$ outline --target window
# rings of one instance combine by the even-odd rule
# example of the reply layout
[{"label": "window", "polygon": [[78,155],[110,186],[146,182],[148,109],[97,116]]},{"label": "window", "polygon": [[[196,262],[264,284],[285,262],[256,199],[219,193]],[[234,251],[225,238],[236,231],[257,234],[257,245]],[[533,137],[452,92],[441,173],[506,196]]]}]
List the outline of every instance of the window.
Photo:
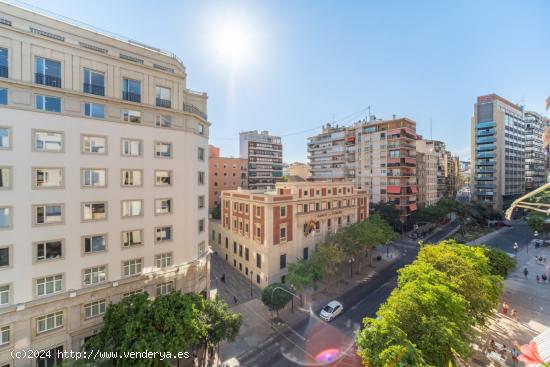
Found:
[{"label": "window", "polygon": [[102,265],[98,266],[84,269],[83,272],[83,285],[93,285],[101,283],[107,280],[107,265]]},{"label": "window", "polygon": [[135,230],[123,231],[122,234],[122,246],[125,248],[136,246],[139,246],[143,244],[143,231],[138,229],[139,230]]},{"label": "window", "polygon": [[166,170],[155,170],[155,185],[158,186],[168,186],[172,185],[172,171]]},{"label": "window", "polygon": [[203,135],[204,135],[205,129],[204,130],[204,125],[200,124],[197,124],[197,130],[198,134]]},{"label": "window", "polygon": [[131,110],[127,109],[123,109],[123,121],[127,122],[136,123],[141,123],[141,111]]},{"label": "window", "polygon": [[171,158],[172,156],[172,145],[171,143],[163,142],[155,142],[155,157],[160,158]]},{"label": "window", "polygon": [[162,253],[164,254],[159,254],[155,256],[155,263],[157,268],[165,268],[172,265],[172,253]]},{"label": "window", "polygon": [[155,230],[155,240],[158,244],[160,242],[171,241],[172,239],[172,226],[164,226],[162,227],[156,227]]},{"label": "window", "polygon": [[3,206],[5,207],[0,207],[0,229],[8,229],[12,227],[12,215],[13,215],[11,206]]},{"label": "window", "polygon": [[282,254],[281,256],[280,254],[280,269],[285,269],[286,267],[286,254]]},{"label": "window", "polygon": [[82,187],[106,187],[107,185],[106,179],[107,175],[106,169],[98,169],[86,168],[81,170],[82,174]]},{"label": "window", "polygon": [[205,159],[205,152],[204,148],[200,147],[198,147],[198,160],[200,161],[204,161]]},{"label": "window", "polygon": [[168,115],[157,115],[156,126],[159,127],[163,127],[168,128],[172,127],[172,117]]},{"label": "window", "polygon": [[129,292],[123,294],[123,296],[124,298],[138,294],[139,294],[143,293],[143,289],[136,289],[138,290],[133,290]]},{"label": "window", "polygon": [[0,167],[0,189],[11,189],[11,181],[12,177],[11,172],[11,167],[1,166]]},{"label": "window", "polygon": [[0,48],[0,77],[7,78],[9,73],[8,74],[9,69],[8,60],[8,49],[4,48]]},{"label": "window", "polygon": [[201,209],[205,207],[205,197],[204,195],[200,195],[199,197],[198,195],[198,208]]},{"label": "window", "polygon": [[171,90],[168,88],[157,86],[156,87],[156,106],[160,107],[171,108]]},{"label": "window", "polygon": [[309,249],[308,247],[304,247],[303,250],[303,259],[306,260],[309,258]]},{"label": "window", "polygon": [[0,329],[0,346],[2,346],[6,345],[10,343],[10,327],[9,325],[7,326],[1,326]]},{"label": "window", "polygon": [[123,169],[121,172],[121,186],[126,187],[135,187],[142,186],[142,179],[143,171],[138,169],[137,170]]},{"label": "window", "polygon": [[35,95],[35,108],[38,110],[50,112],[61,112],[61,99],[62,98],[58,97],[39,95]]},{"label": "window", "polygon": [[57,312],[48,314],[44,316],[36,318],[36,333],[38,334],[56,329],[63,327],[63,311],[59,311]]},{"label": "window", "polygon": [[107,245],[107,234],[100,234],[98,235],[90,235],[82,237],[83,253],[88,254],[100,252],[105,252]]},{"label": "window", "polygon": [[36,57],[35,62],[35,83],[54,87],[61,88],[61,63],[58,61],[48,59],[40,57]]},{"label": "window", "polygon": [[34,150],[36,151],[59,152],[63,152],[64,148],[64,134],[61,132],[53,131],[49,131],[33,130],[34,136]]},{"label": "window", "polygon": [[123,78],[123,85],[122,89],[123,93],[122,99],[125,100],[140,103],[141,101],[141,85],[140,81],[136,80],[129,79]]},{"label": "window", "polygon": [[156,288],[156,295],[159,296],[166,295],[173,292],[174,288],[174,284],[173,281],[167,281],[169,282],[164,282],[157,285]]},{"label": "window", "polygon": [[131,217],[140,216],[142,215],[143,201],[141,200],[123,200],[121,203],[122,217]]},{"label": "window", "polygon": [[[6,88],[0,88],[0,105],[7,105],[8,103],[8,89]],[[0,74],[1,72],[1,66],[0,68]]]},{"label": "window", "polygon": [[62,345],[50,349],[45,352],[42,357],[37,358],[36,367],[51,367],[56,366],[62,363],[63,359],[64,346]]},{"label": "window", "polygon": [[99,220],[103,220],[107,219],[107,202],[98,202],[94,203],[82,203],[82,220],[85,221]]},{"label": "window", "polygon": [[104,118],[105,116],[105,105],[101,104],[93,103],[84,103],[84,112],[85,116],[99,118]]},{"label": "window", "polygon": [[97,154],[107,154],[107,137],[102,136],[82,135],[82,153]]},{"label": "window", "polygon": [[63,212],[64,207],[63,204],[47,204],[43,205],[33,205],[34,223],[35,225],[50,224],[56,224],[63,223],[64,219]]},{"label": "window", "polygon": [[46,261],[51,260],[58,260],[63,258],[63,240],[52,240],[48,241],[39,242],[35,243],[35,258],[36,262]]},{"label": "window", "polygon": [[10,247],[0,247],[0,269],[9,267],[11,262],[10,253]]},{"label": "window", "polygon": [[248,261],[249,261],[249,248],[245,248],[245,260]]},{"label": "window", "polygon": [[257,252],[256,257],[256,266],[257,268],[261,268],[261,254],[258,254]]},{"label": "window", "polygon": [[128,139],[123,138],[121,141],[121,152],[122,156],[132,156],[136,157],[138,156],[142,156],[142,148],[143,142],[142,140]]},{"label": "window", "polygon": [[0,305],[6,305],[10,303],[10,285],[0,285]]},{"label": "window", "polygon": [[286,241],[286,227],[282,227],[281,229],[280,227],[280,240],[282,241]]},{"label": "window", "polygon": [[157,215],[168,214],[172,213],[172,200],[170,199],[155,199],[155,214]]},{"label": "window", "polygon": [[100,316],[106,313],[106,301],[107,300],[103,299],[93,302],[84,305],[84,315],[85,319],[88,319]]},{"label": "window", "polygon": [[141,273],[142,267],[142,259],[132,259],[123,262],[122,269],[123,276],[132,276]]},{"label": "window", "polygon": [[282,218],[286,217],[286,207],[280,207],[280,217]]},{"label": "window", "polygon": [[205,231],[205,221],[204,219],[200,219],[198,222],[198,232],[201,233]]},{"label": "window", "polygon": [[63,177],[64,172],[63,168],[34,168],[34,184],[35,188],[62,188],[64,184]]},{"label": "window", "polygon": [[103,96],[105,95],[105,78],[104,74],[99,72],[87,69],[84,69],[83,92],[86,93]]},{"label": "window", "polygon": [[0,149],[10,149],[12,145],[11,140],[11,136],[12,136],[11,132],[11,128],[7,127],[1,127],[0,125]]},{"label": "window", "polygon": [[206,252],[206,245],[205,241],[201,241],[198,245],[198,255],[199,257],[205,254]]},{"label": "window", "polygon": [[204,185],[205,183],[205,172],[201,171],[199,171],[198,174],[198,184],[200,185]]},{"label": "window", "polygon": [[42,296],[57,293],[63,291],[63,275],[59,274],[58,275],[54,275],[36,279],[36,296]]}]

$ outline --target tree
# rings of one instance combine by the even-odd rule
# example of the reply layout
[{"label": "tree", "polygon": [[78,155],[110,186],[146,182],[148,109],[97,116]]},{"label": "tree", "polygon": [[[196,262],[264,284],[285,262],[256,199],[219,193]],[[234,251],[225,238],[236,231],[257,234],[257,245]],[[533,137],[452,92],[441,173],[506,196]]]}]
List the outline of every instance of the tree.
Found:
[{"label": "tree", "polygon": [[293,296],[290,292],[289,288],[285,285],[281,283],[273,283],[264,288],[261,298],[263,303],[267,306],[276,311],[278,317],[278,311],[283,308],[289,303]]},{"label": "tree", "polygon": [[499,249],[494,248],[482,245],[485,256],[487,257],[490,268],[493,275],[498,275],[504,278],[507,276],[508,272],[516,266],[516,260],[508,255],[507,253]]},{"label": "tree", "polygon": [[312,286],[314,286],[316,282],[323,278],[323,272],[319,264],[314,261],[301,259],[297,261],[289,264],[287,278],[288,283],[292,285],[297,289],[301,291]]},{"label": "tree", "polygon": [[543,214],[537,213],[530,213],[528,217],[526,219],[527,224],[532,231],[534,232],[538,232],[542,234],[545,232],[545,217]]},{"label": "tree", "polygon": [[[137,294],[124,298],[120,303],[108,305],[101,331],[87,342],[84,348],[88,350],[96,350],[122,353],[130,351],[152,351],[177,353],[186,350],[192,345],[197,344],[206,333],[206,328],[199,320],[199,313],[204,304],[204,300],[197,294],[183,294],[178,291],[165,296],[161,296],[151,300],[146,293]],[[111,360],[114,366],[170,366],[169,360],[128,358]]]},{"label": "tree", "polygon": [[322,271],[325,276],[331,276],[335,274],[338,270],[339,265],[344,261],[345,255],[343,251],[340,247],[333,243],[325,243],[317,246],[317,248],[312,255],[311,261],[313,261]]},{"label": "tree", "polygon": [[217,220],[221,220],[221,204],[218,204],[213,208],[211,212],[212,218],[213,219]]},{"label": "tree", "polygon": [[370,209],[371,214],[377,214],[387,222],[392,228],[397,229],[401,228],[400,212],[393,203],[381,201],[378,203],[371,204]]}]

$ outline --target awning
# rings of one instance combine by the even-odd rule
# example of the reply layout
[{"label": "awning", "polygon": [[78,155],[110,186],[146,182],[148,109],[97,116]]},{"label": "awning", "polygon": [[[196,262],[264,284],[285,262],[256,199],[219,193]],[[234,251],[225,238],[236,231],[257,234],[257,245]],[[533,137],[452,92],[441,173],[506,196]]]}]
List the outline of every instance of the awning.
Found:
[{"label": "awning", "polygon": [[396,129],[388,130],[386,133],[387,137],[389,135],[400,134],[401,130],[399,127],[398,129]]},{"label": "awning", "polygon": [[411,189],[413,193],[417,193],[417,187],[418,186],[414,185],[410,187],[412,188]]},{"label": "awning", "polygon": [[417,204],[412,204],[408,206],[409,210],[414,211],[418,210],[417,209]]},{"label": "awning", "polygon": [[416,164],[416,158],[406,157],[405,160],[406,163]]},{"label": "awning", "polygon": [[400,163],[400,158],[388,158],[388,163]]},{"label": "awning", "polygon": [[387,189],[387,193],[396,194],[400,194],[401,192],[401,187],[399,186],[388,186]]}]

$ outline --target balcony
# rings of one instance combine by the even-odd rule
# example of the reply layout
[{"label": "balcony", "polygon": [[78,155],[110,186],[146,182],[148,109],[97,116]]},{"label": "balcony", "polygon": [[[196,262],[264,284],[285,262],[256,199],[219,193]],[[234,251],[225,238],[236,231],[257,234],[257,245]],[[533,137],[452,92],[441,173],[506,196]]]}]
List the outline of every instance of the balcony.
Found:
[{"label": "balcony", "polygon": [[61,78],[49,75],[45,75],[41,73],[35,73],[35,83],[49,86],[59,88],[61,88]]},{"label": "balcony", "polygon": [[480,122],[476,124],[476,128],[479,129],[484,129],[489,128],[496,127],[496,123],[494,121],[491,121],[487,122]]},{"label": "balcony", "polygon": [[476,140],[476,142],[477,144],[492,143],[496,142],[496,138],[492,137],[478,137]]},{"label": "balcony", "polygon": [[478,145],[476,149],[476,151],[480,152],[481,151],[494,151],[496,149],[495,145],[489,144],[491,145]]},{"label": "balcony", "polygon": [[490,129],[488,130],[484,130],[478,131],[476,135],[479,137],[480,136],[488,136],[493,135],[497,132],[496,131],[495,129]]},{"label": "balcony", "polygon": [[169,100],[158,98],[156,98],[156,106],[159,107],[167,108],[171,108],[171,101]]},{"label": "balcony", "polygon": [[123,91],[123,100],[131,101],[132,102],[141,103],[141,95],[139,94],[126,91]]},{"label": "balcony", "polygon": [[476,156],[476,158],[480,158],[478,159],[485,158],[495,158],[496,156],[496,154],[494,153],[478,153]]},{"label": "balcony", "polygon": [[0,66],[0,77],[4,78],[8,78],[8,67],[6,66]]},{"label": "balcony", "polygon": [[183,111],[186,112],[196,115],[205,120],[207,120],[207,114],[203,112],[197,107],[191,104],[188,104],[184,102],[183,105]]},{"label": "balcony", "polygon": [[83,86],[83,92],[86,93],[95,95],[104,96],[105,94],[105,90],[104,86],[101,86],[92,84],[84,83]]}]

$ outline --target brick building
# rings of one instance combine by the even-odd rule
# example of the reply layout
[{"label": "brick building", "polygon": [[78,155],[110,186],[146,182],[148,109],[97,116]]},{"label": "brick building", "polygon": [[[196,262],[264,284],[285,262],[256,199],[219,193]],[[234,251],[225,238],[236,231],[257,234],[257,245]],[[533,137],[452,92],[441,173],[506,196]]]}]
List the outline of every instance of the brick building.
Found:
[{"label": "brick building", "polygon": [[220,204],[221,192],[225,190],[234,190],[240,187],[245,189],[247,186],[247,166],[248,164],[246,159],[227,157],[220,157],[220,149],[212,145],[209,145],[209,175],[210,179],[209,184],[209,210]]}]

